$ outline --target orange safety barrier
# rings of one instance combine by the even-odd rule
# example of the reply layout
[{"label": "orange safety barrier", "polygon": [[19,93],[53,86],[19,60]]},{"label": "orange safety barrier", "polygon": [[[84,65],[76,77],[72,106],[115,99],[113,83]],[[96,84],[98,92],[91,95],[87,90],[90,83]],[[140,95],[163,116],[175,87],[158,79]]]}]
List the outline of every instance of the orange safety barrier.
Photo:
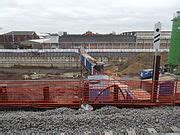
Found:
[{"label": "orange safety barrier", "polygon": [[111,105],[123,107],[133,107],[148,106],[171,105],[180,105],[180,81],[162,81],[156,82],[157,86],[157,92],[154,93],[153,87],[154,83],[151,81],[135,81],[113,80],[60,80],[5,80],[0,82],[0,108],[13,107],[25,107],[44,108],[67,107],[78,108],[82,104],[86,103],[91,105],[95,107],[107,105]]}]

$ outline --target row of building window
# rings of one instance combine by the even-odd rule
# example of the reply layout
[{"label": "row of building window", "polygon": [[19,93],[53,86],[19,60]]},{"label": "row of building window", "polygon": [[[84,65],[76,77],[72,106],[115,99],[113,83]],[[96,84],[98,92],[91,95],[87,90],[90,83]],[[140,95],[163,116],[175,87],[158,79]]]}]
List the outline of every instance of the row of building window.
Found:
[{"label": "row of building window", "polygon": [[[95,43],[91,44],[83,44],[85,43],[79,44],[75,44],[67,43],[65,44],[60,44],[60,48],[78,48],[82,47],[85,48],[89,48],[96,49],[94,48],[101,49],[105,48],[108,49],[129,49],[127,48],[132,49],[142,49],[146,48],[149,49],[147,48],[152,49],[153,47],[153,43],[136,43],[138,44],[132,43],[118,43],[106,44],[108,43],[101,44],[103,43],[97,44],[99,43],[93,44]],[[162,47],[164,50],[164,48],[167,49],[169,48],[170,44],[168,43],[163,43],[159,46]]]}]

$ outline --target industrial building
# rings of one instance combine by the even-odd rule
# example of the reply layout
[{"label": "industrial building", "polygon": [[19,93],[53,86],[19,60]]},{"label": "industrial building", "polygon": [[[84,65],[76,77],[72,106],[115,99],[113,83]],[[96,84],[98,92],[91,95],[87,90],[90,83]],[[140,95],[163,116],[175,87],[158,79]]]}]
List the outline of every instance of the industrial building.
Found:
[{"label": "industrial building", "polygon": [[[153,49],[153,45],[154,31],[138,31],[124,32],[121,34],[95,34],[89,31],[84,34],[65,34],[61,36],[60,35],[59,42],[60,48],[80,48],[80,47],[92,49]],[[161,34],[161,43],[160,48],[163,49],[169,49],[170,45],[170,43],[171,31],[162,31]]]},{"label": "industrial building", "polygon": [[[136,37],[136,43],[135,48],[138,49],[151,49],[153,48],[154,32],[155,31],[131,31],[129,32],[124,32],[121,34],[126,35],[132,35]],[[171,31],[161,31],[161,41],[160,48],[163,49],[169,49],[170,45],[171,33]]]},{"label": "industrial building", "polygon": [[5,33],[1,35],[0,36],[0,46],[1,46],[0,48],[5,49],[14,49],[19,48],[20,43],[23,41],[35,39],[39,39],[38,34],[37,36],[36,32],[32,31],[10,31],[12,32]]},{"label": "industrial building", "polygon": [[[64,33],[60,36],[57,34],[48,34],[48,36],[44,37],[41,40],[40,37],[33,31],[14,31],[6,33],[0,35],[0,48],[3,49],[13,49],[20,48],[27,49],[25,48],[32,49],[53,49],[57,48],[68,49],[84,48],[89,49],[152,49],[153,47],[153,43],[154,31],[134,31],[124,32],[121,34],[117,34],[113,33],[109,34],[103,34],[93,33],[90,31],[88,31],[84,34],[67,34],[67,32],[62,32]],[[161,43],[160,48],[163,49],[169,49],[170,45],[171,31],[162,31],[161,34]]]},{"label": "industrial building", "polygon": [[135,48],[136,42],[136,37],[133,35],[126,35],[104,34],[95,34],[88,32],[89,33],[81,34],[69,34],[60,36],[59,41],[60,48],[82,48],[82,47],[86,49],[88,48],[91,49],[131,49]]},{"label": "industrial building", "polygon": [[50,34],[50,35],[40,39],[35,39],[23,41],[20,43],[20,48],[27,49],[25,48],[34,49],[55,49],[59,47],[59,35],[57,34]]}]

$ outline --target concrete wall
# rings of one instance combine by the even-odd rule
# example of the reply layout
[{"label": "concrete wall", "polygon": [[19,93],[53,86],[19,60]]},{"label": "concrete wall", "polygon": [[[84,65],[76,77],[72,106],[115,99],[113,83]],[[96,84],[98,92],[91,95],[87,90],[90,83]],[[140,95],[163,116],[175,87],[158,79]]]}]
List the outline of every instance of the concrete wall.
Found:
[{"label": "concrete wall", "polygon": [[[80,68],[80,64],[79,57],[75,56],[57,57],[42,57],[38,56],[40,57],[0,57],[0,67],[8,67],[21,66],[44,67],[50,67],[67,68]],[[113,61],[117,61],[121,62],[126,61],[128,56],[126,55],[116,56],[101,54],[98,55],[94,54],[90,54],[99,61],[101,61],[107,64],[108,63]]]},{"label": "concrete wall", "polygon": [[0,57],[0,67],[5,67],[22,66],[26,66],[43,67],[51,67],[68,68],[68,67],[79,68],[80,66],[79,57],[45,57],[47,58],[41,57]]},{"label": "concrete wall", "polygon": [[[59,52],[60,53],[47,52],[49,53],[44,52],[40,53],[24,53],[18,52],[12,53],[4,52],[0,52],[0,67],[4,67],[23,66],[44,67],[49,67],[68,68],[80,68],[80,63],[79,54],[75,53],[65,53]],[[107,64],[110,62],[123,62],[130,58],[134,57],[134,56],[139,54],[139,52],[92,52],[88,54],[90,55],[99,61],[101,61]]]}]

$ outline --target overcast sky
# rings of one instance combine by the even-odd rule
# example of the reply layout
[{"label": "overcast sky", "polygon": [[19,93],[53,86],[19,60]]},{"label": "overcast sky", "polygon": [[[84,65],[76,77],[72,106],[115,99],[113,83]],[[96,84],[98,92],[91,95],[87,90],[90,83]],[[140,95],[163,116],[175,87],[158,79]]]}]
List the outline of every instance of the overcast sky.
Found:
[{"label": "overcast sky", "polygon": [[33,30],[37,32],[53,32],[66,31],[69,33],[83,33],[88,30],[99,33],[109,33],[113,31],[117,33],[121,33],[122,31],[145,30],[153,30],[154,25],[157,21],[161,21],[163,25],[162,28],[164,30],[171,30],[171,20],[175,12],[180,9],[180,0],[0,0],[0,28],[0,32],[4,32],[14,30]]}]

